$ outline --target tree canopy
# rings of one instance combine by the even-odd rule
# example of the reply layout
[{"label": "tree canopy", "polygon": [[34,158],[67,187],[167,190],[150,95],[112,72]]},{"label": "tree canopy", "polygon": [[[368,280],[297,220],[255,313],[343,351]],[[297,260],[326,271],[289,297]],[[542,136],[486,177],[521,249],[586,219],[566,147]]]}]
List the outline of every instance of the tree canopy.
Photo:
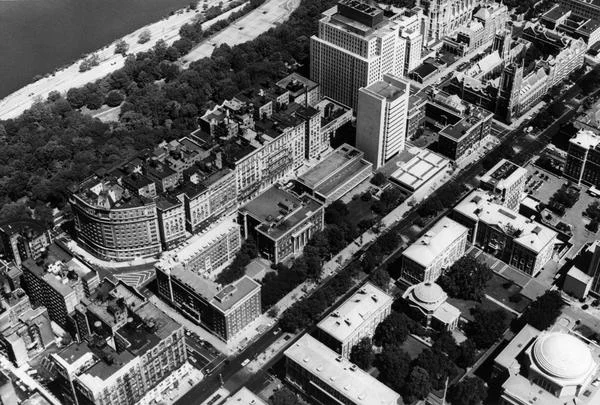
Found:
[{"label": "tree canopy", "polygon": [[401,349],[399,345],[386,345],[377,357],[376,366],[379,371],[378,379],[385,384],[397,392],[401,392],[404,385],[404,382],[409,372],[410,362],[410,358],[408,354]]},{"label": "tree canopy", "polygon": [[359,367],[364,370],[369,370],[373,361],[375,357],[373,350],[372,345],[371,339],[367,337],[361,340],[354,346],[352,348],[350,355],[350,361],[357,365]]},{"label": "tree canopy", "polygon": [[560,294],[557,290],[556,290],[546,292],[529,305],[520,318],[515,319],[512,326],[514,331],[520,329],[526,324],[528,324],[540,330],[544,330],[553,325],[560,314],[564,303]]},{"label": "tree canopy", "polygon": [[468,323],[465,328],[465,331],[467,335],[473,342],[478,349],[486,349],[496,342],[502,335],[506,328],[508,323],[506,313],[502,310],[486,310],[479,307],[477,307],[472,311],[474,320]]},{"label": "tree canopy", "polygon": [[475,376],[476,377],[468,377],[449,389],[448,397],[452,405],[480,405],[487,397],[487,387],[484,381]]},{"label": "tree canopy", "polygon": [[389,316],[380,323],[376,328],[373,338],[373,342],[378,346],[382,346],[396,344],[401,344],[407,337],[409,333],[409,323],[412,322],[405,314],[394,311],[392,311]]},{"label": "tree canopy", "polygon": [[480,262],[475,258],[469,255],[465,255],[456,261],[438,280],[439,285],[452,297],[461,298],[461,299],[481,301],[486,286],[488,282],[493,276],[493,272],[487,264]]}]

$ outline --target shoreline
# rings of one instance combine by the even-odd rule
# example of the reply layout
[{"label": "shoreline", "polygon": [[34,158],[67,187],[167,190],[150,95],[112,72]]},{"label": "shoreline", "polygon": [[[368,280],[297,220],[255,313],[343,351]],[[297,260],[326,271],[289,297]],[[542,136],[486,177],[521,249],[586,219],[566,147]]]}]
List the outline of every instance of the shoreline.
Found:
[{"label": "shoreline", "polygon": [[[147,51],[153,47],[158,40],[162,39],[169,45],[179,38],[179,28],[187,23],[193,22],[197,17],[202,15],[202,9],[205,4],[208,8],[218,5],[221,0],[207,0],[207,2],[198,2],[197,10],[192,10],[188,7],[177,10],[171,15],[141,27],[121,38],[117,38],[110,43],[95,51],[85,55],[69,64],[58,68],[53,72],[45,73],[41,79],[32,82],[9,94],[0,100],[0,120],[5,120],[17,117],[39,100],[45,100],[51,91],[58,91],[63,94],[71,88],[79,87],[102,78],[120,68],[124,66],[125,58],[121,55],[114,55],[114,44],[122,39],[129,44],[128,54]],[[100,64],[84,72],[79,72],[79,65],[88,57],[94,54],[99,56]],[[151,33],[151,40],[141,45],[137,42],[139,34],[148,29]],[[228,11],[209,21],[215,23],[228,16],[231,12]]]}]

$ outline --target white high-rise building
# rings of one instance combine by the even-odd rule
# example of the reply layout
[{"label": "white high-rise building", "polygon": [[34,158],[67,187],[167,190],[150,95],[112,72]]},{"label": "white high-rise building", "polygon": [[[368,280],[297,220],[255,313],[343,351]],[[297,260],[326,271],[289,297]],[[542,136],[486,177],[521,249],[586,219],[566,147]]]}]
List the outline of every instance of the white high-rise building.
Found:
[{"label": "white high-rise building", "polygon": [[324,12],[319,24],[318,35],[311,38],[310,55],[311,59],[310,78],[321,85],[322,94],[351,107],[356,109],[359,88],[368,86],[381,79],[384,73],[402,74],[404,61],[404,44],[400,37],[398,24],[385,17],[382,9],[358,0],[340,0],[336,6]]},{"label": "white high-rise building", "polygon": [[383,79],[359,90],[357,118],[356,146],[365,153],[365,158],[372,163],[375,169],[381,166],[388,160],[405,148],[406,127],[409,95],[409,86],[408,82],[387,73]]}]

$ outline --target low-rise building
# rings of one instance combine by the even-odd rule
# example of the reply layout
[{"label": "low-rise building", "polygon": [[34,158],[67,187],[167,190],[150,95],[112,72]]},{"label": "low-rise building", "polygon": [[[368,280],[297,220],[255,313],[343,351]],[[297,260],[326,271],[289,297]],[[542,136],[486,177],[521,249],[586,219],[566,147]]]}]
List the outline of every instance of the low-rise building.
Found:
[{"label": "low-rise building", "polygon": [[289,92],[290,102],[294,102],[298,104],[313,107],[317,105],[321,99],[320,94],[320,88],[319,84],[295,72],[294,72],[277,82],[276,85]]},{"label": "low-rise building", "polygon": [[237,391],[237,392],[226,399],[221,405],[269,405],[251,391],[245,387],[243,387]]},{"label": "low-rise building", "polygon": [[403,295],[403,299],[412,310],[413,314],[421,320],[425,327],[431,327],[438,330],[452,330],[456,328],[461,314],[459,309],[446,302],[448,296],[438,284],[430,282],[424,282],[410,286]]},{"label": "low-rise building", "polygon": [[448,170],[450,163],[448,159],[438,154],[427,149],[418,149],[418,152],[407,162],[402,165],[390,175],[390,179],[400,186],[403,189],[412,194],[414,199],[418,200],[429,194],[430,187],[442,180]]},{"label": "low-rise building", "polygon": [[184,269],[200,274],[204,277],[211,278],[232,261],[241,246],[241,239],[240,228],[238,224],[234,222],[232,218],[224,218],[224,219],[190,238],[180,248],[163,254],[161,258],[161,262],[172,262],[181,264]]},{"label": "low-rise building", "polygon": [[321,127],[320,132],[320,143],[322,146],[322,153],[326,153],[331,148],[330,146],[338,130],[343,126],[352,121],[353,116],[353,112],[352,108],[337,102],[332,99],[325,97],[314,106],[320,111],[320,123]]},{"label": "low-rise building", "polygon": [[260,254],[277,264],[290,257],[299,255],[312,236],[317,232],[323,229],[324,223],[324,210],[321,202],[307,194],[298,196],[275,185],[239,209],[239,220],[244,238],[252,237],[256,242]]},{"label": "low-rise building", "polygon": [[497,377],[504,381],[501,387],[501,395],[499,403],[503,405],[529,405],[533,403],[548,405],[561,405],[569,403],[587,405],[597,404],[600,399],[600,390],[596,381],[600,377],[598,359],[600,348],[590,341],[583,341],[579,336],[560,330],[541,332],[527,324],[511,341],[494,360],[494,372]]},{"label": "low-rise building", "polygon": [[557,236],[557,232],[495,202],[495,197],[482,190],[474,190],[453,209],[452,218],[468,228],[470,242],[495,255],[508,264],[534,277],[552,257]]},{"label": "low-rise building", "polygon": [[491,122],[493,117],[493,113],[478,107],[473,106],[471,110],[464,115],[457,123],[448,125],[439,132],[438,145],[438,150],[446,156],[454,160],[459,160],[477,150],[483,141],[491,132]]},{"label": "low-rise building", "polygon": [[400,395],[361,369],[308,334],[305,334],[284,352],[286,363],[286,379],[303,391],[309,398],[313,398],[320,403],[341,403],[351,405],[402,405],[403,401]]},{"label": "low-rise building", "polygon": [[0,227],[0,257],[8,261],[14,261],[17,266],[20,266],[21,262],[29,258],[37,260],[52,241],[49,230],[41,222],[34,220],[21,220],[4,223]]},{"label": "low-rise building", "polygon": [[575,39],[582,38],[586,43],[589,48],[600,40],[600,20],[596,18],[584,17],[578,14],[571,9],[566,8],[557,4],[541,16],[540,23],[547,28],[561,32]]},{"label": "low-rise building", "polygon": [[457,260],[465,254],[469,229],[446,216],[440,220],[430,229],[402,253],[401,278],[412,284],[424,282],[434,282],[441,276],[443,271],[449,267]]},{"label": "low-rise building", "polygon": [[318,199],[327,205],[340,198],[370,176],[372,173],[372,164],[363,158],[364,154],[362,151],[347,144],[344,144],[336,149],[319,163],[300,176],[296,181],[301,191],[309,194]]},{"label": "low-rise building", "polygon": [[262,313],[261,304],[261,285],[246,275],[230,285],[222,287],[192,271],[186,269],[180,264],[159,263],[155,266],[159,296],[169,302],[196,322],[203,325],[224,341],[229,341],[253,321]]},{"label": "low-rise building", "polygon": [[317,336],[319,340],[337,353],[349,359],[351,348],[364,338],[372,337],[378,324],[390,314],[393,297],[389,295],[371,283],[369,281],[326,317],[317,324]]},{"label": "low-rise building", "polygon": [[527,170],[505,159],[503,159],[484,174],[480,179],[480,188],[490,191],[493,195],[497,196],[498,202],[505,207],[515,211],[519,209],[519,205],[524,192],[527,174]]}]

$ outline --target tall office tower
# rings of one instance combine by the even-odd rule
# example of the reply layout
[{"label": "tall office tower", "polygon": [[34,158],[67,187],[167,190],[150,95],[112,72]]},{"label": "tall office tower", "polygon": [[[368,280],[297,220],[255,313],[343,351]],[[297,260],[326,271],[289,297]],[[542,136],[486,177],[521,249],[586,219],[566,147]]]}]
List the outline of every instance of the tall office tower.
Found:
[{"label": "tall office tower", "polygon": [[496,106],[496,114],[504,119],[509,124],[512,120],[513,116],[516,116],[518,112],[517,110],[519,103],[519,97],[522,85],[523,75],[523,66],[515,63],[511,63],[503,69],[501,77]]},{"label": "tall office tower", "polygon": [[383,10],[358,0],[340,0],[337,6],[325,11],[319,23],[318,35],[311,38],[310,55],[311,59],[310,70],[310,78],[321,85],[322,94],[351,107],[356,109],[359,88],[368,86],[376,81],[381,79],[384,73],[392,73],[401,76],[404,57],[399,55],[401,48],[398,24],[384,17]]},{"label": "tall office tower", "polygon": [[479,3],[479,0],[421,0],[419,6],[425,10],[425,13],[429,19],[428,40],[433,41],[441,40],[445,36],[454,33],[457,29],[471,20],[472,12]]},{"label": "tall office tower", "polygon": [[360,89],[358,102],[356,146],[365,153],[365,158],[372,163],[375,169],[379,167],[392,157],[404,149],[405,145],[407,114],[410,89],[407,82],[392,75],[385,74],[383,79],[368,86]]}]

